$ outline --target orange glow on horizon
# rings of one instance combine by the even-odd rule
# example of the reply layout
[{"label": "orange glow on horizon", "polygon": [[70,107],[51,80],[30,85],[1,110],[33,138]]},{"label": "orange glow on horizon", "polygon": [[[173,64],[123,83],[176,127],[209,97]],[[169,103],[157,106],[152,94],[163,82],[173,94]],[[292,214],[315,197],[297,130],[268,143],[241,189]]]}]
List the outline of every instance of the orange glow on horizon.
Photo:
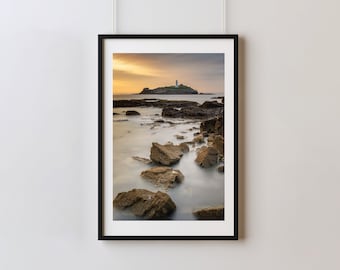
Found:
[{"label": "orange glow on horizon", "polygon": [[[195,59],[202,54],[186,54],[186,59],[180,54],[128,54],[112,54],[112,61],[113,77],[112,92],[114,95],[125,94],[136,94],[143,90],[143,88],[149,88],[151,89],[164,86],[175,85],[176,80],[195,89],[200,92],[221,93],[224,87],[224,75],[214,79],[209,79],[209,72],[212,73],[211,70],[217,69],[213,64],[211,69],[209,63],[201,62]],[[219,65],[218,72],[224,72]],[[205,76],[205,70],[208,75]]]}]

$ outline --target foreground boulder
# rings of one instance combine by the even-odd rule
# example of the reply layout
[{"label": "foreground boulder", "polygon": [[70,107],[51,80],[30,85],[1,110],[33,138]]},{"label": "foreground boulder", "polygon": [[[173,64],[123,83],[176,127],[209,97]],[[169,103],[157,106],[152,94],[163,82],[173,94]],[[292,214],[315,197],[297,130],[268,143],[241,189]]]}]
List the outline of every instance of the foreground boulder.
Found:
[{"label": "foreground boulder", "polygon": [[176,208],[175,204],[170,197],[170,196],[165,193],[159,191],[157,192],[153,192],[143,189],[134,189],[127,192],[123,192],[119,193],[113,201],[113,206],[117,208],[122,210],[127,209],[131,211],[134,215],[148,219],[166,219]]},{"label": "foreground boulder", "polygon": [[180,160],[182,156],[184,151],[183,147],[179,146],[180,145],[167,144],[163,145],[156,143],[152,143],[151,151],[150,154],[150,158],[153,162],[168,166],[176,163]]},{"label": "foreground boulder", "polygon": [[222,206],[218,206],[216,207],[212,207],[204,208],[194,211],[193,214],[197,219],[202,220],[224,220],[224,207]]},{"label": "foreground boulder", "polygon": [[213,166],[217,164],[218,160],[218,151],[215,149],[216,148],[203,146],[203,147],[200,148],[197,154],[195,161],[198,165],[205,168]]},{"label": "foreground boulder", "polygon": [[161,166],[163,167],[154,167],[144,171],[141,174],[141,176],[147,179],[157,186],[163,187],[163,188],[167,189],[171,187],[173,187],[178,183],[182,182],[184,178],[183,174],[178,170],[175,170],[169,167]]}]

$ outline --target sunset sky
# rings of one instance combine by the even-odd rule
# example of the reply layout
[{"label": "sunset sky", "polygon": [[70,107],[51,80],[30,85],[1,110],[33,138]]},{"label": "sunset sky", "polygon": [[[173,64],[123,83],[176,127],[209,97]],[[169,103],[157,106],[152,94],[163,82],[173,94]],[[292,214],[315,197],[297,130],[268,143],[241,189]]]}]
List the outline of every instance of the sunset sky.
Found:
[{"label": "sunset sky", "polygon": [[183,84],[191,87],[199,92],[206,93],[224,93],[224,54],[195,54],[113,54],[113,94],[130,94],[139,93],[144,88],[148,88],[152,89],[157,87],[175,85],[175,81],[178,80],[179,84]]}]

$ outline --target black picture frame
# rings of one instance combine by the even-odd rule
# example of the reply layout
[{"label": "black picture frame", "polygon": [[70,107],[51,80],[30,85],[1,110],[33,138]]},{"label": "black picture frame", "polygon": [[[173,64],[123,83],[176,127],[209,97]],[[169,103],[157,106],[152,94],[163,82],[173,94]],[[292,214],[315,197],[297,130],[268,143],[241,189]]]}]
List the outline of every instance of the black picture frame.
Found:
[{"label": "black picture frame", "polygon": [[[234,34],[230,35],[220,34],[222,35],[126,35],[100,34],[98,37],[98,240],[238,240],[238,35]],[[233,63],[234,73],[234,129],[234,210],[234,231],[233,235],[193,235],[184,236],[182,235],[160,235],[154,236],[144,235],[108,235],[104,233],[104,185],[103,181],[104,170],[104,141],[103,137],[104,133],[104,99],[104,85],[103,81],[104,71],[104,44],[106,40],[118,40],[132,39],[188,39],[224,39],[233,41],[234,47],[234,59]]]}]

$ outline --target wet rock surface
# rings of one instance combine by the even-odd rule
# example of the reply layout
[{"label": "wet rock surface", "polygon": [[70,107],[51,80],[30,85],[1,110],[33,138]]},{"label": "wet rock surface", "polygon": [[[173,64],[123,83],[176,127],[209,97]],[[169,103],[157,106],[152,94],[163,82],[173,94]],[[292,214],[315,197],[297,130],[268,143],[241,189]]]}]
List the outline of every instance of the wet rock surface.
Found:
[{"label": "wet rock surface", "polygon": [[201,133],[205,132],[209,133],[213,133],[215,134],[224,136],[224,117],[220,115],[220,116],[208,120],[202,121],[202,122],[200,126],[200,131]]},{"label": "wet rock surface", "polygon": [[181,143],[179,146],[181,149],[183,153],[185,153],[189,152],[190,149],[187,143],[185,142]]},{"label": "wet rock surface", "polygon": [[182,147],[178,145],[174,145],[170,143],[168,144],[163,145],[154,142],[152,145],[150,153],[150,159],[156,163],[168,166],[177,163],[181,158],[184,152]]},{"label": "wet rock surface", "polygon": [[117,108],[120,107],[156,107],[160,108],[171,107],[178,107],[180,108],[188,106],[198,106],[197,102],[181,100],[168,100],[148,99],[135,99],[131,100],[113,100],[113,107]]},{"label": "wet rock surface", "polygon": [[135,215],[139,217],[143,217],[145,219],[164,219],[168,218],[171,213],[177,208],[175,204],[170,197],[170,196],[163,192],[153,192],[143,189],[134,189],[127,192],[123,192],[119,193],[113,201],[113,206],[117,208],[122,210],[126,209],[131,211]]},{"label": "wet rock surface", "polygon": [[180,109],[172,108],[164,108],[162,111],[162,116],[165,117],[180,118],[182,117],[182,113],[181,113]]},{"label": "wet rock surface", "polygon": [[205,142],[204,140],[204,136],[201,134],[199,134],[194,137],[193,142],[196,143],[201,144]]},{"label": "wet rock surface", "polygon": [[183,140],[185,137],[182,135],[175,135],[176,139],[181,140]]},{"label": "wet rock surface", "polygon": [[184,176],[179,170],[175,170],[170,167],[161,166],[159,167],[154,167],[144,171],[141,174],[142,177],[145,178],[151,182],[155,185],[167,189],[171,187],[173,187],[178,183],[182,182],[184,180]]},{"label": "wet rock surface", "polygon": [[141,162],[145,164],[150,164],[152,163],[152,159],[151,161],[150,159],[136,156],[133,156],[132,158],[137,161]]},{"label": "wet rock surface", "polygon": [[207,101],[200,105],[196,102],[192,101],[178,100],[169,100],[147,99],[137,99],[133,100],[113,100],[113,108],[126,107],[153,107],[162,108],[162,117],[179,118],[184,118],[201,119],[215,117],[219,115],[223,114],[224,108],[224,104],[216,101]]},{"label": "wet rock surface", "polygon": [[[133,189],[129,191],[119,193],[113,201],[113,206],[119,209],[130,211],[136,216],[146,219],[169,219],[176,206],[175,202],[166,193],[160,192],[175,187],[169,194],[176,194],[190,183],[191,178],[180,162],[177,166],[188,176],[186,183],[179,185],[185,177],[180,170],[176,170],[170,167],[179,162],[184,154],[191,151],[182,162],[186,165],[188,161],[192,164],[197,163],[200,167],[213,169],[198,169],[207,173],[214,172],[216,179],[220,179],[223,175],[218,176],[217,172],[224,174],[224,105],[216,101],[206,101],[201,105],[191,101],[174,101],[154,99],[143,99],[139,100],[113,100],[114,107],[156,107],[162,109],[162,114],[152,115],[151,121],[139,124],[149,126],[155,134],[163,128],[176,128],[181,124],[192,124],[196,126],[187,126],[185,131],[174,132],[169,140],[175,139],[179,145],[175,145],[171,142],[164,144],[156,143],[159,138],[155,138],[150,150],[150,158],[134,156],[132,158],[144,164],[135,164],[138,168],[143,167],[136,173],[146,180],[136,179],[136,181],[143,181],[138,185],[143,185],[147,188],[151,186],[146,181],[151,182],[160,191],[154,192],[144,189]],[[191,210],[188,211],[189,219],[195,218],[201,220],[224,220],[224,206],[219,206],[196,209],[203,205],[194,203],[189,209],[195,209],[191,214]],[[140,115],[139,111],[133,111],[129,109],[141,110],[145,116],[145,109],[133,108],[127,108],[126,112],[118,110],[121,114],[132,115]],[[179,208],[173,216],[176,220],[179,212],[183,210],[182,200],[173,195]],[[143,120],[143,117],[126,117],[130,122]],[[207,205],[219,205],[223,200],[213,200]],[[133,185],[126,190],[138,187]],[[168,119],[170,118],[181,118],[179,119]],[[181,144],[179,140],[184,140]],[[194,162],[195,155],[196,151],[196,158]]]},{"label": "wet rock surface", "polygon": [[201,105],[199,106],[202,108],[217,108],[224,107],[224,104],[220,103],[216,101],[206,101]]},{"label": "wet rock surface", "polygon": [[207,168],[216,165],[218,161],[218,153],[216,149],[212,147],[202,146],[198,151],[195,161],[198,165],[204,168]]},{"label": "wet rock surface", "polygon": [[140,115],[140,113],[136,111],[132,110],[128,110],[127,112],[126,110],[126,115],[129,116],[133,116]]},{"label": "wet rock surface", "polygon": [[224,220],[224,207],[222,206],[218,206],[214,207],[210,207],[199,209],[193,212],[193,214],[197,219],[202,220]]},{"label": "wet rock surface", "polygon": [[219,115],[223,110],[223,108],[217,107],[206,109],[208,108],[203,108],[196,106],[188,106],[180,108],[175,108],[171,107],[163,108],[162,112],[162,116],[164,117],[177,118],[183,118],[202,119],[212,117]]},{"label": "wet rock surface", "polygon": [[218,152],[220,155],[224,156],[224,138],[220,135],[216,135],[215,137],[214,135],[211,143],[211,146],[215,148]]}]

